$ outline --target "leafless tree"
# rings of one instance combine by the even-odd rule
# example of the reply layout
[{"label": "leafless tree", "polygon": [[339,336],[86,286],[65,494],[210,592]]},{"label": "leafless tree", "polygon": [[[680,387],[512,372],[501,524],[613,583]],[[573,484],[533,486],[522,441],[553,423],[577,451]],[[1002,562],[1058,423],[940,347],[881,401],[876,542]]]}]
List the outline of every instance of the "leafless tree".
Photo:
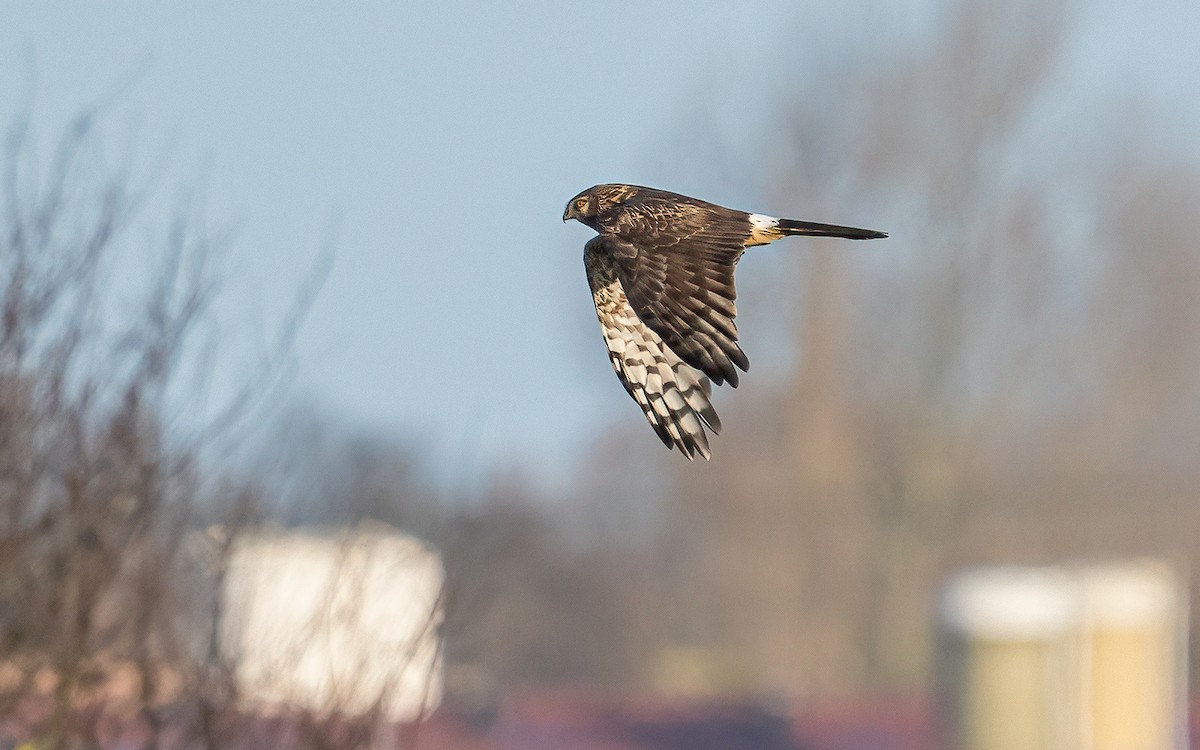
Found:
[{"label": "leafless tree", "polygon": [[[0,710],[14,737],[49,748],[104,747],[126,734],[146,746],[222,747],[223,727],[233,709],[234,691],[211,634],[195,632],[196,589],[189,586],[194,560],[183,554],[188,536],[212,518],[244,519],[257,494],[252,486],[222,476],[206,456],[224,425],[253,402],[270,375],[252,372],[245,392],[233,396],[228,412],[181,428],[187,401],[171,390],[200,379],[189,360],[217,289],[216,257],[225,240],[208,232],[203,218],[181,207],[166,228],[156,228],[143,209],[160,186],[138,176],[125,158],[114,161],[94,110],[73,120],[43,163],[29,119],[20,117],[6,132],[0,187],[0,613]],[[219,578],[227,543],[208,562]]]}]

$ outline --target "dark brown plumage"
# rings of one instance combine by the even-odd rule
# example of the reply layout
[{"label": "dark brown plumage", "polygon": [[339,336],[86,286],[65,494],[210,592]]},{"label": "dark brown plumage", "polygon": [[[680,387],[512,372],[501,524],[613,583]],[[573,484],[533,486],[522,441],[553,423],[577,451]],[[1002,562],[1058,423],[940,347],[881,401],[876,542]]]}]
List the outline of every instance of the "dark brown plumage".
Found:
[{"label": "dark brown plumage", "polygon": [[585,245],[585,266],[605,341],[616,373],[666,446],[679,448],[687,458],[711,456],[705,426],[716,435],[721,426],[710,400],[711,383],[739,385],[738,370],[748,371],[749,360],[738,344],[734,268],[746,247],[770,243],[785,236],[802,235],[864,239],[887,237],[884,232],[751,214],[666,191],[632,185],[604,184],[583,191],[568,203],[562,220],[576,219],[600,233]]}]

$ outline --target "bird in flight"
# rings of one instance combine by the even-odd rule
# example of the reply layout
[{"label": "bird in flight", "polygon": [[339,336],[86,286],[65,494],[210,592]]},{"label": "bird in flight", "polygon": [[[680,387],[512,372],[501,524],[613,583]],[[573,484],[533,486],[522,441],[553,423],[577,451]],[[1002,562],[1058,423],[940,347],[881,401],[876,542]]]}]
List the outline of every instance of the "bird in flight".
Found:
[{"label": "bird in flight", "polygon": [[794,235],[864,239],[885,238],[886,232],[781,218],[735,210],[672,192],[625,184],[600,184],[579,193],[566,206],[562,220],[575,219],[600,233],[585,244],[585,269],[612,366],[630,396],[638,403],[655,432],[668,448],[677,448],[689,459],[711,456],[706,429],[716,435],[722,426],[711,402],[711,383],[739,385],[738,370],[748,371],[749,361],[737,342],[734,268],[746,248]]}]

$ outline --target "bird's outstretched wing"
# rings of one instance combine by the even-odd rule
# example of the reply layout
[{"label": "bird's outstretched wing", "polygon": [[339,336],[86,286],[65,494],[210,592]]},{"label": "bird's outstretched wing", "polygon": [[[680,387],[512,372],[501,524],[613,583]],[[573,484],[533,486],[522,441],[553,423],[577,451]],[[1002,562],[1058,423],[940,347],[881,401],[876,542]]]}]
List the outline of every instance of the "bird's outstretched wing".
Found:
[{"label": "bird's outstretched wing", "polygon": [[738,386],[738,370],[747,371],[750,362],[737,343],[735,267],[751,234],[746,214],[678,196],[682,200],[653,196],[626,207],[602,236],[610,243],[612,258],[630,304],[639,317],[685,362],[702,371],[718,385],[725,382]]},{"label": "bird's outstretched wing", "polygon": [[643,410],[649,422],[665,445],[678,448],[689,460],[698,455],[706,459],[710,456],[706,427],[715,434],[720,430],[720,421],[710,401],[711,389],[709,379],[683,361],[654,330],[647,326],[630,305],[612,254],[612,239],[601,235],[586,243],[584,258],[587,275],[600,324],[614,370],[627,391]]}]

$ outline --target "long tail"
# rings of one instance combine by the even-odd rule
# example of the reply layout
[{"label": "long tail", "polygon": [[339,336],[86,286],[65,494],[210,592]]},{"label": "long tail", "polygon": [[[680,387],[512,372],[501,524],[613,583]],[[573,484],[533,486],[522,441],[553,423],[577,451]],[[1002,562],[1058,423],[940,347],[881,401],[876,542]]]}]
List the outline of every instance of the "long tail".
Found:
[{"label": "long tail", "polygon": [[778,228],[783,235],[798,235],[828,237],[835,237],[859,240],[886,238],[888,233],[873,230],[805,221],[786,219],[778,219]]}]

